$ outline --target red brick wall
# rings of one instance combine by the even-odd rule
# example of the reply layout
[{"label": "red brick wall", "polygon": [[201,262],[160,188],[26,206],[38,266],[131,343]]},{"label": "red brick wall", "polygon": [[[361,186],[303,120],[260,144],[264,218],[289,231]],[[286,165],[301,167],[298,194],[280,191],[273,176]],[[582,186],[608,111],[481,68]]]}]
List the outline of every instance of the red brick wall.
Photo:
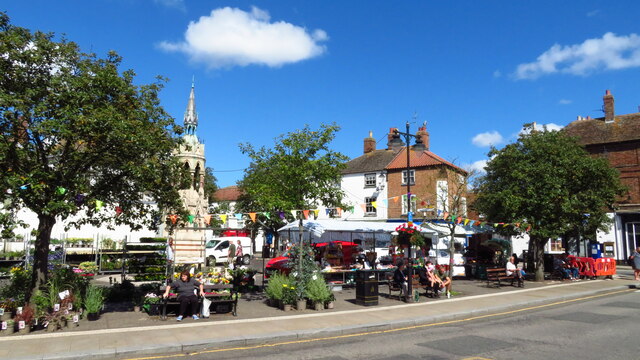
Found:
[{"label": "red brick wall", "polygon": [[620,172],[620,178],[622,183],[630,188],[628,195],[622,198],[620,202],[621,205],[640,204],[640,147],[640,141],[629,142],[601,145],[590,145],[586,147],[587,151],[593,155],[604,157],[608,160],[610,164]]}]

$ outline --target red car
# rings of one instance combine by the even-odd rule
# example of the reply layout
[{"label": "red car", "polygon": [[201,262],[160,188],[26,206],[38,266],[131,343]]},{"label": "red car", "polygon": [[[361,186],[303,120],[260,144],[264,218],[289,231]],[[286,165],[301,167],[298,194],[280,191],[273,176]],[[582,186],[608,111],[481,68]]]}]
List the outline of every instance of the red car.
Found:
[{"label": "red car", "polygon": [[[360,245],[352,242],[342,241],[333,241],[330,243],[325,242],[323,243],[318,243],[312,244],[316,258],[319,262],[320,253],[321,255],[325,250],[330,251],[324,248],[330,246],[331,249],[338,249],[342,248],[342,258],[344,265],[349,266],[353,261],[354,255],[362,251]],[[278,271],[288,275],[292,269],[290,267],[291,253],[288,249],[281,256],[273,258],[265,265],[265,278],[268,278],[270,274]]]}]

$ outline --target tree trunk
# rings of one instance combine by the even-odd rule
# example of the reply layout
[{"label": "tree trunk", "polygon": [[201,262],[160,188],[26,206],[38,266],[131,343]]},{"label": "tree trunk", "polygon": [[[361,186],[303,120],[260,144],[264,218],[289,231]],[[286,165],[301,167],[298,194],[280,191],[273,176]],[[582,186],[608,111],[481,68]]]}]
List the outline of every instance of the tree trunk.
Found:
[{"label": "tree trunk", "polygon": [[450,259],[449,260],[449,278],[451,279],[451,283],[449,287],[451,291],[453,288],[453,281],[454,277],[453,274],[454,274],[453,270],[454,262],[455,240],[455,229],[456,225],[454,224],[453,223],[453,228],[451,228],[449,245],[448,250]]},{"label": "tree trunk", "polygon": [[27,302],[31,297],[39,288],[39,287],[47,281],[48,271],[48,263],[49,247],[52,229],[56,222],[55,216],[40,214],[38,216],[39,221],[38,226],[38,230],[36,238],[33,268],[30,286],[30,291],[27,295]]},{"label": "tree trunk", "polygon": [[535,259],[535,281],[544,281],[544,247],[549,239],[537,237],[531,237],[529,241],[533,243],[534,248],[532,249],[534,253]]}]

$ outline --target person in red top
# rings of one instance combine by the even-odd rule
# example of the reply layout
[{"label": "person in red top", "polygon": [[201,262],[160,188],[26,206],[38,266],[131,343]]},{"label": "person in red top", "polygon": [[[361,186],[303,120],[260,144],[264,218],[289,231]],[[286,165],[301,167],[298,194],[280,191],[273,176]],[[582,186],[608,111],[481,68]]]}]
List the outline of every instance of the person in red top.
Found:
[{"label": "person in red top", "polygon": [[235,253],[236,264],[242,264],[243,253],[243,249],[240,240],[237,240],[236,252]]}]

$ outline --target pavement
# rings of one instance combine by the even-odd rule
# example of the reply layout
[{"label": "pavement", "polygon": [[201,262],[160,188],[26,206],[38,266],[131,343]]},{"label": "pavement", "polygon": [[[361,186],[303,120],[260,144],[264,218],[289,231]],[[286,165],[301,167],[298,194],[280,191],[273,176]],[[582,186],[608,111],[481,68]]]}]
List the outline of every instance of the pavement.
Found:
[{"label": "pavement", "polygon": [[619,266],[613,280],[585,280],[577,282],[559,281],[527,282],[524,289],[506,286],[500,288],[488,287],[486,282],[478,280],[454,280],[454,289],[458,294],[450,299],[444,297],[436,299],[422,297],[418,303],[404,303],[387,296],[387,286],[380,286],[379,306],[365,307],[355,304],[355,291],[349,288],[337,293],[335,309],[318,311],[310,310],[285,312],[268,306],[260,293],[245,293],[238,304],[238,317],[229,314],[214,314],[209,318],[196,321],[189,318],[180,323],[171,317],[167,321],[142,313],[135,313],[124,304],[108,307],[100,320],[91,322],[83,320],[79,326],[52,333],[36,331],[26,335],[14,334],[0,337],[0,359],[97,359],[130,358],[155,355],[184,353],[219,348],[237,347],[374,331],[379,331],[479,317],[489,314],[513,312],[523,308],[532,309],[602,294],[633,289],[640,283],[634,280],[630,267]]}]

